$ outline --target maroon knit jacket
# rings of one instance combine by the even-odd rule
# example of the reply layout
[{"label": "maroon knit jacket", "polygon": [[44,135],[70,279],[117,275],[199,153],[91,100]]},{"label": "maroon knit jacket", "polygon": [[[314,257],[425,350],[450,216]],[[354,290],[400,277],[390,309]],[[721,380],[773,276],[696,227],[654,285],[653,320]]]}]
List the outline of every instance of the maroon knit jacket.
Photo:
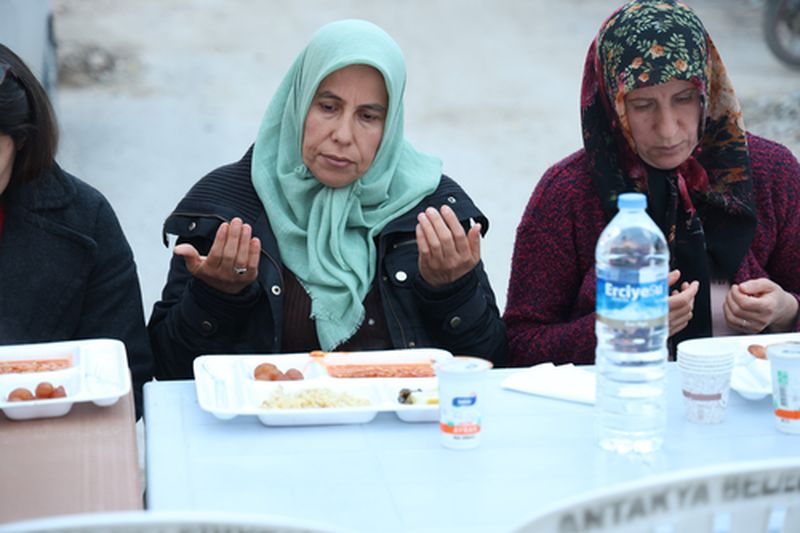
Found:
[{"label": "maroon knit jacket", "polygon": [[[580,150],[550,168],[535,187],[517,230],[505,315],[512,366],[526,366],[544,362],[586,364],[593,364],[595,356],[595,245],[606,224],[599,197],[588,172],[584,150]],[[800,299],[800,164],[786,147],[748,133],[754,195],[758,221],[754,239],[732,282],[739,283],[754,278],[767,277]]]}]

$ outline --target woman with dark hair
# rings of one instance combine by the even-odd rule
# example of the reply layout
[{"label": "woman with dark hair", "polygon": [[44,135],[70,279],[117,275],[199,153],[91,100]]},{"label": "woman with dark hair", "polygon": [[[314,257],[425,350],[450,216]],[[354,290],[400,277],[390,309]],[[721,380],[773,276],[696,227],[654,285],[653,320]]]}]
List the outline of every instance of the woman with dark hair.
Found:
[{"label": "woman with dark hair", "polygon": [[458,184],[443,174],[441,160],[417,150],[403,137],[403,95],[406,77],[404,58],[396,42],[382,29],[366,21],[348,20],[330,23],[319,30],[293,64],[270,103],[255,142],[241,160],[211,172],[193,187],[165,223],[165,231],[179,235],[167,282],[149,323],[159,378],[188,378],[197,355],[212,353],[266,353],[435,347],[504,363],[506,349],[505,330],[480,258],[480,239],[489,223]]},{"label": "woman with dark hair", "polygon": [[152,355],[145,329],[141,296],[133,255],[111,206],[98,191],[61,169],[55,161],[58,136],[54,113],[45,91],[22,60],[5,46],[0,45],[0,344],[10,344],[95,338],[112,338],[124,341],[133,378],[137,415],[141,415],[141,385],[152,376]]},{"label": "woman with dark hair", "polygon": [[671,345],[688,338],[798,330],[798,302],[800,290],[800,164],[786,147],[747,132],[733,87],[716,48],[699,18],[687,5],[675,0],[634,0],[615,11],[602,26],[586,57],[581,98],[581,113],[584,148],[551,167],[537,184],[517,231],[505,317],[514,363],[528,365],[545,361],[593,364],[595,345],[595,247],[600,233],[616,212],[617,195],[631,191],[647,194],[648,212],[667,238],[671,258],[669,324]]}]

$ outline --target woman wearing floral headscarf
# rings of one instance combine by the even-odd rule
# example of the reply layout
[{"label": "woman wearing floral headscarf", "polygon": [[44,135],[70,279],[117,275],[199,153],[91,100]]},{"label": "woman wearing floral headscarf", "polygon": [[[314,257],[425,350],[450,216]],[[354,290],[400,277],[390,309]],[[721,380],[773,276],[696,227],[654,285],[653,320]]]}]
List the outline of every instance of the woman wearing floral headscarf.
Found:
[{"label": "woman wearing floral headscarf", "polygon": [[489,222],[456,183],[441,174],[441,161],[414,149],[403,136],[404,59],[398,45],[380,28],[363,20],[333,22],[320,29],[294,62],[268,107],[254,145],[240,161],[215,170],[198,182],[166,220],[165,231],[179,236],[162,300],[155,305],[149,328],[157,360],[158,378],[191,378],[194,357],[209,353],[261,353],[437,347],[461,354],[480,355],[502,364],[506,350],[505,330],[480,259],[480,239]]},{"label": "woman wearing floral headscarf", "polygon": [[505,319],[513,364],[531,364],[544,361],[586,363],[594,362],[595,246],[600,233],[616,212],[616,199],[621,192],[636,191],[648,195],[648,212],[667,237],[671,258],[669,317],[671,342],[704,336],[796,330],[800,276],[800,164],[785,147],[745,132],[739,104],[716,48],[695,13],[679,1],[629,1],[608,19],[587,52],[581,98],[584,148],[549,169],[535,188],[517,232]]}]

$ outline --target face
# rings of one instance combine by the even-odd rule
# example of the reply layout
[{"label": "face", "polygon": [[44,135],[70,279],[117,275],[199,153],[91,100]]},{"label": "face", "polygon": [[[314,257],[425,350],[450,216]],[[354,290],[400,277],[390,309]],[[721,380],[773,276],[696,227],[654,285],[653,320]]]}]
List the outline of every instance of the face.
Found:
[{"label": "face", "polygon": [[669,170],[677,167],[689,158],[698,142],[698,131],[701,115],[701,104],[699,92],[688,80],[673,80],[663,84],[635,89],[629,92],[625,98],[625,108],[631,132],[638,154],[647,164],[658,169]]},{"label": "face", "polygon": [[0,135],[0,195],[2,195],[10,181],[16,153],[16,146],[10,135]]},{"label": "face", "polygon": [[313,99],[305,119],[302,146],[303,161],[317,180],[329,187],[338,188],[350,184],[365,174],[372,163],[381,142],[388,104],[388,97],[382,75],[374,68],[364,65],[350,65],[329,75],[321,82]]}]

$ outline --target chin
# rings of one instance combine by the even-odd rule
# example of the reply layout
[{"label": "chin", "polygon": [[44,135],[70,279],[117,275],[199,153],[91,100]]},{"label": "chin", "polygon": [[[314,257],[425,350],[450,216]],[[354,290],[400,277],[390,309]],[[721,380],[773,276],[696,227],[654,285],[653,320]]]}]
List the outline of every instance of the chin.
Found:
[{"label": "chin", "polygon": [[340,188],[350,184],[357,179],[355,176],[332,175],[326,172],[322,172],[318,174],[312,172],[317,181],[330,188]]},{"label": "chin", "polygon": [[680,157],[660,158],[650,161],[646,161],[649,165],[657,169],[668,171],[668,170],[672,170],[678,167],[688,159],[688,155],[687,157]]}]

